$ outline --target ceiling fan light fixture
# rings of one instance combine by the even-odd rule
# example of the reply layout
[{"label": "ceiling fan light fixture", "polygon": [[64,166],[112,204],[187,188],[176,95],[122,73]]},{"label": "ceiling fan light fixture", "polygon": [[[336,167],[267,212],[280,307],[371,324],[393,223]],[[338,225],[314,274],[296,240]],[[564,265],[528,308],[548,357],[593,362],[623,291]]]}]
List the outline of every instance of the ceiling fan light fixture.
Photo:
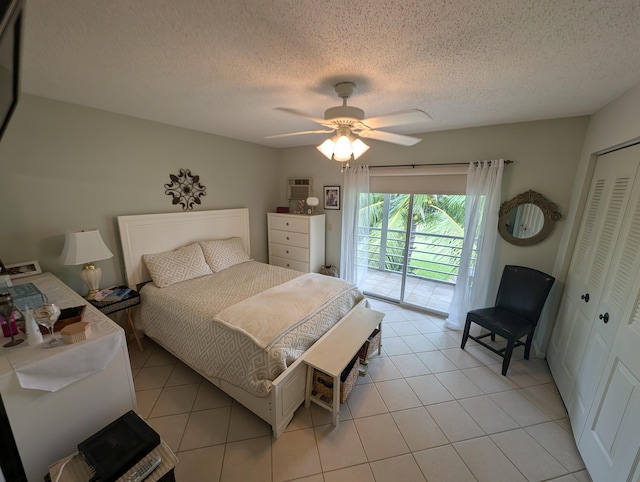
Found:
[{"label": "ceiling fan light fixture", "polygon": [[335,146],[335,142],[330,138],[324,141],[321,145],[317,146],[317,149],[326,157],[330,160],[332,159]]},{"label": "ceiling fan light fixture", "polygon": [[353,151],[349,137],[345,135],[341,135],[337,140],[334,148],[333,157],[336,161],[341,162],[345,162],[351,159]]},{"label": "ceiling fan light fixture", "polygon": [[327,158],[339,162],[346,162],[357,159],[369,149],[369,146],[365,144],[362,140],[353,136],[349,130],[343,130],[336,135],[326,140],[316,148]]},{"label": "ceiling fan light fixture", "polygon": [[357,138],[351,143],[351,146],[353,153],[354,160],[358,159],[358,158],[368,150],[370,146],[366,145],[363,141]]}]

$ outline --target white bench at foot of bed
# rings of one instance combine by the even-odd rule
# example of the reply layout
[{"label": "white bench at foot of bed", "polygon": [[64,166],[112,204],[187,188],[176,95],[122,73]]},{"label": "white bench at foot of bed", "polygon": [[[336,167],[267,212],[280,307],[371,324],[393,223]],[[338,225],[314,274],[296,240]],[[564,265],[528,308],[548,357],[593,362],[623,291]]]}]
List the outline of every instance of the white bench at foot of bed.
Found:
[{"label": "white bench at foot of bed", "polygon": [[[303,359],[308,366],[305,399],[305,403],[307,407],[313,402],[332,412],[332,420],[333,426],[337,426],[339,418],[340,394],[340,376],[350,362],[359,351],[363,344],[375,329],[381,325],[385,314],[359,305],[333,327],[304,354]],[[314,368],[333,378],[333,399],[331,403],[324,402],[320,397],[312,396],[313,374]]]}]

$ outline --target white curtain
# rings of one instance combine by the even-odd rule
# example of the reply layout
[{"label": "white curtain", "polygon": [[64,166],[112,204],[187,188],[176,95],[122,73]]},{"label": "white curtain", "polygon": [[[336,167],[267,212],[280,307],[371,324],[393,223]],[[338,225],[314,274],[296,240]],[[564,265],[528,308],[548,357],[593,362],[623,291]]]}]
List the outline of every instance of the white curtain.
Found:
[{"label": "white curtain", "polygon": [[367,271],[368,257],[369,215],[369,166],[356,166],[344,169],[343,180],[343,193],[342,232],[340,273],[342,278],[357,285],[362,290]]},{"label": "white curtain", "polygon": [[488,288],[492,270],[495,247],[498,230],[498,217],[501,195],[501,189],[504,161],[502,159],[495,161],[484,161],[470,164],[467,176],[464,231],[464,238],[458,275],[446,325],[450,329],[463,330],[467,311],[493,305],[493,299],[489,299]]}]

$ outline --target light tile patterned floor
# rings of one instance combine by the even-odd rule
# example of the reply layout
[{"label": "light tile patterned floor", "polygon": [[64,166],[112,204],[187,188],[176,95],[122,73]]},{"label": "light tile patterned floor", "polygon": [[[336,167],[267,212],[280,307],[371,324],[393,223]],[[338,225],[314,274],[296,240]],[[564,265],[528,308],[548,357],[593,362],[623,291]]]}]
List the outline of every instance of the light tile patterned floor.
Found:
[{"label": "light tile patterned floor", "polygon": [[341,410],[341,421],[336,429],[331,426],[329,413],[314,405],[309,410],[302,406],[284,434],[274,441],[269,426],[152,342],[144,339],[145,351],[141,353],[133,343],[129,348],[139,412],[161,435],[179,457],[176,475],[177,482],[286,481],[324,482],[359,481],[541,481],[584,482],[590,480],[574,442],[564,407],[545,361],[540,359],[522,360],[522,352],[515,353],[507,378],[500,375],[501,359],[481,347],[469,344],[464,351],[459,348],[460,333],[444,329],[443,320],[373,300],[373,307],[386,313],[383,331],[383,355],[371,358],[368,376],[360,378]]}]

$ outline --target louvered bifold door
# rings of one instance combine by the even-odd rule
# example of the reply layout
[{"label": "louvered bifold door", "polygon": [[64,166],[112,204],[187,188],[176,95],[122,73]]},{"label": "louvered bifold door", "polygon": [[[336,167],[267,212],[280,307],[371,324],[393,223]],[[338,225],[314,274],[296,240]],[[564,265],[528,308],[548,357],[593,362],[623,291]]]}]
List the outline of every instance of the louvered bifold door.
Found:
[{"label": "louvered bifold door", "polygon": [[[624,296],[624,291],[628,286],[613,285],[613,280],[617,280],[618,274],[626,269],[620,253],[616,253],[616,249],[631,196],[639,164],[638,158],[625,149],[598,157],[597,163],[579,230],[562,299],[548,351],[548,360],[556,383],[569,412],[574,432],[581,427],[588,408],[585,398],[587,393],[593,393],[603,367],[602,352],[611,341],[592,337],[597,322],[604,324],[598,317],[604,314],[602,303],[606,297],[608,303],[616,297]],[[590,378],[599,370],[594,381]],[[585,357],[587,346],[591,352]]]},{"label": "louvered bifold door", "polygon": [[626,236],[627,241],[620,257],[619,278],[612,285],[610,295],[605,292],[605,298],[610,298],[603,303],[610,311],[609,323],[598,327],[597,337],[606,342],[610,336],[609,328],[617,329],[613,344],[607,355],[605,366],[578,443],[578,448],[594,482],[605,481],[640,481],[640,287],[640,264],[638,260],[640,247],[640,200],[636,197],[632,216]]},{"label": "louvered bifold door", "polygon": [[[592,327],[589,333],[583,356],[580,362],[574,390],[567,405],[573,426],[582,428],[592,403],[598,383],[611,348],[624,311],[628,306],[635,277],[640,270],[640,181],[636,180],[630,194],[620,230],[603,287],[601,296],[592,320]],[[640,146],[635,149],[629,148],[609,154],[618,158],[623,159],[635,156],[636,160],[640,159]]]}]

